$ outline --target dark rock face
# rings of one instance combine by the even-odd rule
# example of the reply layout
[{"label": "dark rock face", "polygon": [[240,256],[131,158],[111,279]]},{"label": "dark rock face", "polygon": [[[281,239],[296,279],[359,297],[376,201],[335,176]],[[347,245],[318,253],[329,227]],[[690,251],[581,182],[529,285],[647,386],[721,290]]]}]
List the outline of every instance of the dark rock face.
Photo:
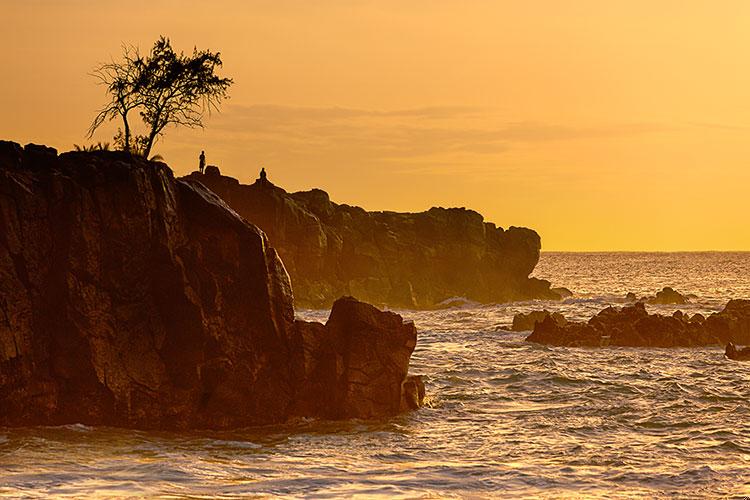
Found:
[{"label": "dark rock face", "polygon": [[551,318],[546,318],[535,326],[534,330],[526,340],[532,342],[562,346],[602,346],[606,345],[636,347],[686,347],[716,345],[723,345],[729,342],[744,344],[750,343],[750,300],[731,300],[720,313],[715,313],[704,319],[702,315],[697,314],[691,317],[678,311],[672,316],[648,314],[642,302],[621,309],[610,307],[603,310],[586,323],[569,323],[560,326]]},{"label": "dark rock face", "polygon": [[339,296],[352,295],[368,302],[406,308],[430,308],[451,297],[461,297],[480,302],[499,302],[530,299],[560,299],[560,294],[550,290],[550,282],[529,277],[539,259],[540,237],[530,229],[512,227],[506,230],[484,221],[481,215],[471,210],[434,208],[421,213],[367,212],[361,208],[333,203],[325,192],[317,189],[305,192],[288,193],[265,179],[258,179],[253,185],[243,185],[231,177],[194,173],[186,178],[201,182],[227,202],[233,209],[265,231],[285,262],[294,286],[297,305],[308,307],[327,307]]},{"label": "dark rock face", "polygon": [[306,398],[294,411],[300,415],[318,415],[328,418],[373,418],[396,414],[400,411],[403,397],[409,397],[411,393],[402,391],[402,384],[407,384],[407,369],[410,356],[416,344],[416,330],[412,322],[404,323],[400,316],[391,312],[384,312],[350,297],[338,299],[334,304],[329,319],[325,326],[315,323],[298,321],[298,329],[301,333],[304,347],[304,370],[302,392],[320,395],[315,398]]},{"label": "dark rock face", "polygon": [[750,361],[750,347],[739,349],[730,341],[726,346],[725,351],[725,355],[728,359],[740,361]]},{"label": "dark rock face", "polygon": [[514,316],[511,331],[530,331],[534,329],[537,323],[543,322],[547,317],[551,317],[556,324],[563,326],[567,324],[567,320],[561,313],[557,312],[552,313],[546,310],[540,311],[532,311],[528,313],[519,313]]},{"label": "dark rock face", "polygon": [[[403,323],[400,317],[348,299],[336,305],[328,325],[295,323],[291,286],[285,267],[261,230],[246,222],[199,182],[175,180],[168,166],[112,152],[58,154],[49,148],[0,142],[0,426],[53,425],[76,422],[142,428],[223,428],[279,422],[296,415],[337,418],[386,416],[399,412],[410,355],[417,339],[413,325]],[[331,369],[333,386],[312,377]],[[332,401],[329,407],[316,406],[320,400]]]}]

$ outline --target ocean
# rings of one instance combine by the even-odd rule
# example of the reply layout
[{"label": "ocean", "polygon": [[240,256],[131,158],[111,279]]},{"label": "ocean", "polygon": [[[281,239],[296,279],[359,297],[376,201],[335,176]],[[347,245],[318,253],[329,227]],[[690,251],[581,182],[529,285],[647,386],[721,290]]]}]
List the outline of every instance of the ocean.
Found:
[{"label": "ocean", "polygon": [[[750,364],[725,360],[722,347],[666,349],[603,348],[552,348],[524,342],[526,334],[506,331],[515,313],[544,308],[562,313],[570,320],[586,320],[606,306],[622,304],[626,292],[649,296],[667,285],[694,298],[682,311],[709,313],[720,310],[730,298],[750,298],[750,253],[544,253],[534,275],[575,291],[575,295],[561,302],[535,301],[496,305],[465,304],[456,308],[433,311],[398,311],[417,325],[419,336],[410,372],[425,375],[429,406],[385,421],[302,421],[285,425],[220,432],[145,432],[77,425],[0,430],[0,496],[219,498],[283,496],[296,497],[510,498],[514,497],[703,498],[750,496]],[[299,318],[325,320],[329,311],[302,310]],[[647,306],[652,311],[671,314],[677,306]]]}]

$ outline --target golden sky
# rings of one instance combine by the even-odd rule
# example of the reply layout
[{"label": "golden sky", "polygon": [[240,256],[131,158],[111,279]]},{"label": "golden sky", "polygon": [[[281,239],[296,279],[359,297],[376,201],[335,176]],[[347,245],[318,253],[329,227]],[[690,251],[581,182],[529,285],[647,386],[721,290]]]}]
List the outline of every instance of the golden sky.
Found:
[{"label": "golden sky", "polygon": [[[50,144],[62,151],[86,142],[85,131],[105,96],[89,73],[96,64],[118,56],[123,41],[148,50],[160,33],[170,37],[176,49],[190,51],[194,45],[222,52],[225,73],[236,81],[221,113],[208,118],[205,131],[171,130],[156,149],[179,175],[194,170],[200,150],[224,172],[250,183],[264,165],[272,181],[288,190],[323,187],[335,201],[376,209],[420,211],[436,205],[471,207],[500,226],[521,225],[538,230],[545,250],[750,250],[750,0],[542,0],[506,1],[465,0],[385,1],[165,1],[1,0],[0,139]],[[94,140],[111,140],[112,127],[96,135]]]}]

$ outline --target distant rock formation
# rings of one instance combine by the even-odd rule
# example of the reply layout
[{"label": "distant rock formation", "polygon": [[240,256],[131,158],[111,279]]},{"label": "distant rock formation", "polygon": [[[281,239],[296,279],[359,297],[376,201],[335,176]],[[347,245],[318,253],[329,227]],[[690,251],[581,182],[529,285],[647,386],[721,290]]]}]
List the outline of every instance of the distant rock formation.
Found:
[{"label": "distant rock formation", "polygon": [[367,418],[388,416],[421,404],[425,389],[419,377],[407,377],[409,359],[416,342],[416,327],[397,316],[347,297],[335,302],[327,324],[294,321],[292,289],[284,266],[263,232],[240,217],[204,185],[190,180],[176,181],[166,165],[115,152],[67,153],[58,156],[55,149],[0,141],[0,426],[55,425],[73,423],[159,429],[225,428],[282,422],[294,417]]},{"label": "distant rock formation", "polygon": [[644,298],[642,300],[650,304],[669,305],[681,305],[689,302],[686,297],[670,287],[664,287],[662,291],[657,292],[656,296],[652,297]]},{"label": "distant rock formation", "polygon": [[368,212],[361,208],[331,202],[327,193],[319,189],[291,194],[274,185],[264,176],[251,185],[243,185],[233,178],[216,174],[207,168],[205,176],[196,171],[186,178],[199,181],[217,194],[241,215],[264,230],[285,263],[295,290],[297,306],[327,308],[339,296],[350,295],[375,304],[409,308],[431,308],[452,297],[461,297],[482,303],[532,299],[560,299],[561,294],[551,290],[549,282],[529,277],[540,257],[540,239],[535,231],[514,227],[505,230],[485,221],[477,212],[460,208],[435,208],[419,213]]},{"label": "distant rock formation", "polygon": [[750,300],[731,300],[721,312],[712,314],[705,318],[699,314],[690,317],[678,310],[671,316],[649,314],[641,302],[621,308],[609,307],[603,310],[586,323],[570,322],[564,325],[559,324],[549,317],[538,323],[526,340],[530,342],[561,346],[601,346],[656,347],[688,347],[714,345],[724,345],[730,342],[740,344],[750,344]]},{"label": "distant rock formation", "polygon": [[514,316],[511,329],[513,331],[530,331],[534,329],[537,323],[543,322],[547,317],[551,317],[554,322],[563,327],[567,322],[566,318],[561,313],[557,312],[552,313],[546,310],[540,311],[533,311],[526,313],[519,313]]},{"label": "distant rock formation", "polygon": [[638,299],[635,293],[631,292],[627,293],[625,297],[625,302],[642,302],[654,305],[680,305],[690,303],[689,297],[676,291],[671,287],[664,287],[661,291],[657,292],[655,296],[645,296],[640,299]]}]

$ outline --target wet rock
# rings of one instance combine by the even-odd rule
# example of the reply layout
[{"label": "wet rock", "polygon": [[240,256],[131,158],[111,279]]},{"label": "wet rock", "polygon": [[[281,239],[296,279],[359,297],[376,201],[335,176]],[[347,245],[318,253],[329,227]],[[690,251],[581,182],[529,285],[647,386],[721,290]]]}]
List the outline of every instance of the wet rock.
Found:
[{"label": "wet rock", "polygon": [[644,301],[650,304],[659,305],[679,305],[688,303],[687,297],[681,294],[670,287],[664,287],[662,291],[657,292],[656,296],[642,299]]},{"label": "wet rock", "polygon": [[686,315],[679,311],[671,316],[649,314],[641,302],[621,308],[609,307],[600,312],[586,323],[569,322],[561,326],[549,317],[536,324],[532,333],[525,340],[538,343],[563,346],[600,346],[604,345],[638,347],[685,347],[715,345],[723,345],[729,342],[741,343],[745,344],[750,343],[750,300],[731,300],[722,311],[711,315],[703,321],[695,316],[688,320]]},{"label": "wet rock", "polygon": [[417,409],[423,406],[425,397],[425,387],[421,376],[417,375],[409,376],[403,383],[401,406],[401,410],[405,411]]},{"label": "wet rock", "polygon": [[738,349],[731,341],[726,346],[725,355],[728,359],[740,361],[750,361],[750,347],[746,347],[742,349]]},{"label": "wet rock", "polygon": [[544,321],[549,316],[558,325],[562,326],[567,324],[567,320],[561,313],[557,312],[552,313],[546,310],[540,311],[532,311],[528,313],[519,313],[514,316],[511,331],[529,331],[533,330],[536,324]]},{"label": "wet rock", "polygon": [[54,425],[76,423],[143,428],[225,428],[282,422],[293,416],[376,417],[395,414],[400,411],[403,387],[416,336],[413,324],[404,324],[399,316],[349,299],[337,303],[327,325],[295,322],[292,291],[286,268],[262,231],[247,222],[199,182],[175,180],[169,167],[120,152],[66,153],[58,156],[52,149],[0,143],[0,426]]},{"label": "wet rock", "polygon": [[482,303],[532,299],[560,299],[565,290],[552,291],[548,281],[529,277],[539,259],[540,241],[538,234],[529,229],[513,227],[506,230],[486,221],[476,212],[462,208],[435,208],[419,213],[368,212],[358,207],[333,203],[326,192],[316,189],[304,192],[288,193],[265,178],[247,186],[228,176],[193,173],[188,178],[201,182],[216,193],[241,215],[264,230],[284,261],[294,287],[296,304],[303,307],[329,307],[339,296],[350,295],[375,304],[406,308],[432,308],[452,297],[463,297],[468,300]]},{"label": "wet rock", "polygon": [[707,332],[714,337],[719,339],[722,345],[731,342],[742,345],[746,345],[750,344],[750,300],[739,299],[729,300],[729,302],[721,312],[709,315],[703,324]]},{"label": "wet rock", "polygon": [[325,418],[377,418],[397,414],[402,406],[402,399],[419,402],[410,397],[417,380],[407,378],[409,359],[416,344],[416,328],[412,322],[405,322],[398,314],[381,311],[371,305],[359,301],[351,297],[344,297],[335,302],[327,323],[323,325],[298,321],[298,330],[302,333],[304,349],[302,395],[292,411],[301,416],[312,415]]}]

